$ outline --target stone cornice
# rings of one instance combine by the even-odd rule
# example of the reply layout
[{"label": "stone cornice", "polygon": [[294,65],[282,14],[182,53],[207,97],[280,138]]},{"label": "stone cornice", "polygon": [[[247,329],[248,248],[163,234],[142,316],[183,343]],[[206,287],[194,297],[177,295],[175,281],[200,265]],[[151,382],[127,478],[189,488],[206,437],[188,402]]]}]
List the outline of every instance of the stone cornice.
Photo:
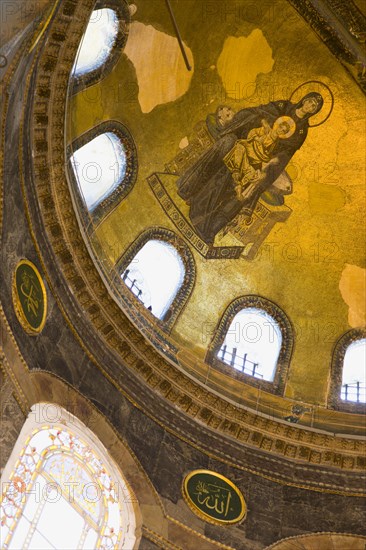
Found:
[{"label": "stone cornice", "polygon": [[288,0],[289,2],[307,22],[338,60],[352,76],[364,92],[366,92],[366,61],[364,45],[366,38],[366,19],[352,0]]}]

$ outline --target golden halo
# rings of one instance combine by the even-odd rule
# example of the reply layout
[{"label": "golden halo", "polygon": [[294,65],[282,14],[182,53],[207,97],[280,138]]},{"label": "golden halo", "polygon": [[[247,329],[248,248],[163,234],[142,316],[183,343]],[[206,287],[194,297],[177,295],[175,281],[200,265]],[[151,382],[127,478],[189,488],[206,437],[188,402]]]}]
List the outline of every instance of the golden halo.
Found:
[{"label": "golden halo", "polygon": [[296,124],[294,120],[291,117],[287,116],[281,116],[283,117],[279,117],[274,123],[273,126],[273,130],[277,130],[280,124],[285,123],[289,124],[289,129],[287,133],[277,136],[281,139],[286,139],[290,137],[294,134],[296,128]]},{"label": "golden halo", "polygon": [[[315,127],[324,123],[330,116],[333,110],[334,104],[334,96],[330,88],[324,83],[320,81],[314,80],[312,81],[307,81],[296,88],[292,93],[289,99],[292,103],[297,103],[306,95],[312,92],[319,93],[323,99],[323,105],[320,111],[316,114],[310,117],[312,124],[309,123],[309,127]],[[325,110],[328,112],[324,115]]]}]

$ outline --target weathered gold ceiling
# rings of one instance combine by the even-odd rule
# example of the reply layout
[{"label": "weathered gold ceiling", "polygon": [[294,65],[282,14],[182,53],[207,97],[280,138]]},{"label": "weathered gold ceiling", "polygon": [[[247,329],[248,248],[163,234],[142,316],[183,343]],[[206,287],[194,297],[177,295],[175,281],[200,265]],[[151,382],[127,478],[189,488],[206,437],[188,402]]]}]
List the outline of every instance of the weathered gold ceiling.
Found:
[{"label": "weathered gold ceiling", "polygon": [[[138,177],[132,191],[95,227],[90,238],[95,249],[111,271],[126,250],[142,232],[154,226],[167,228],[182,236],[173,220],[165,213],[147,181],[150,175],[167,171],[166,167],[196,136],[194,127],[223,104],[237,111],[279,100],[288,100],[297,87],[308,81],[318,81],[328,86],[334,96],[334,109],[325,124],[310,129],[303,145],[294,155],[286,169],[294,187],[281,208],[288,218],[274,224],[253,258],[242,255],[237,259],[206,259],[188,242],[196,263],[196,279],[193,291],[183,311],[175,323],[169,337],[179,351],[183,368],[189,369],[196,358],[195,370],[203,376],[205,369],[203,362],[213,330],[231,301],[240,296],[252,294],[262,296],[276,303],[288,316],[295,328],[294,345],[284,397],[314,404],[326,405],[332,354],[337,341],[346,331],[365,324],[365,264],[362,240],[364,192],[364,98],[359,88],[308,25],[286,0],[277,0],[275,4],[255,5],[250,1],[226,3],[187,0],[174,3],[174,10],[192,70],[187,72],[164,2],[137,2],[126,46],[112,72],[100,81],[71,97],[69,101],[68,124],[69,143],[104,121],[116,120],[128,128],[137,146],[138,158]],[[177,194],[175,176],[163,175],[161,179],[170,197],[188,221],[189,208]],[[231,233],[225,236],[216,235],[215,246],[241,246],[241,242]],[[321,115],[330,112],[331,101],[326,88],[314,83],[314,89],[324,94],[325,102]],[[234,384],[223,377],[216,387]],[[306,85],[303,96],[313,85]]]},{"label": "weathered gold ceiling", "polygon": [[[278,2],[279,12],[265,8],[256,21],[248,11],[249,2],[172,2],[193,72],[185,70],[163,2],[138,2],[126,47],[103,80],[68,98],[68,146],[103,122],[126,126],[137,144],[139,171],[134,187],[100,219],[90,216],[83,228],[85,209],[75,213],[75,192],[65,144],[65,104],[69,74],[94,0],[59,1],[31,58],[29,48],[39,30],[22,45],[7,74],[5,99],[3,139],[9,140],[4,148],[4,183],[1,215],[3,254],[1,297],[1,380],[5,369],[5,389],[26,413],[31,404],[43,401],[61,404],[91,427],[138,488],[136,495],[142,508],[145,533],[160,544],[166,538],[185,547],[216,546],[246,547],[249,539],[256,548],[294,534],[323,530],[362,532],[362,505],[357,502],[364,491],[364,415],[326,408],[332,351],[341,356],[340,335],[362,324],[362,261],[361,257],[362,97],[358,87],[288,3]],[[150,175],[160,171],[168,193],[188,221],[190,208],[176,195],[176,176],[167,173],[177,152],[184,155],[194,141],[195,127],[223,103],[238,111],[274,100],[286,101],[297,86],[310,78],[327,84],[335,96],[335,107],[327,123],[312,129],[286,169],[294,187],[285,197],[285,206],[267,208],[270,213],[288,212],[287,220],[278,221],[260,241],[258,254],[252,258],[248,246],[237,259],[207,259],[197,249],[197,243],[177,228],[175,218],[166,214],[152,189]],[[232,299],[250,294],[263,295],[283,310],[297,330],[286,333],[294,348],[284,383],[284,398],[244,382],[205,362],[206,350],[220,317]],[[176,244],[187,257],[196,281],[183,309],[168,329],[141,306],[126,298],[116,265],[140,235],[153,226],[177,235]],[[206,528],[181,507],[181,484],[187,472],[198,467],[211,467],[238,483],[249,502],[247,523],[225,532]],[[15,315],[12,288],[14,272],[21,258],[29,258],[36,263],[46,288],[48,307],[45,327],[36,337],[24,332]],[[209,252],[243,244],[230,229],[226,235],[218,233]],[[125,440],[139,462],[137,473],[120,445]],[[322,533],[325,542],[335,546],[353,538]],[[222,6],[235,6],[234,12],[221,13]],[[295,541],[304,547],[320,540]],[[176,69],[163,72],[169,59]],[[167,535],[169,521],[175,526]]]}]

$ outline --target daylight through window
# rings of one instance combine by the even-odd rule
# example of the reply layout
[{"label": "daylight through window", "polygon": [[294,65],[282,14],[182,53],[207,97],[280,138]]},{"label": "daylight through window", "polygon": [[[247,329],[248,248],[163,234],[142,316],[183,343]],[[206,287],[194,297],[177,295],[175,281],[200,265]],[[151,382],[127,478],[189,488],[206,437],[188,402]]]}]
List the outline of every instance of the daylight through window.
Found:
[{"label": "daylight through window", "polygon": [[184,280],[185,270],[182,259],[174,246],[166,242],[159,240],[150,240],[141,248],[122,274],[122,280],[138,298],[144,305],[148,309],[152,312],[155,317],[163,319],[165,315],[172,303]]},{"label": "daylight through window", "polygon": [[246,308],[237,313],[232,321],[226,334],[225,339],[217,355],[220,360],[241,372],[263,380],[273,381],[275,375],[277,362],[281,348],[282,340],[282,336],[280,328],[278,324],[268,313],[263,310],[255,308]]},{"label": "daylight through window", "polygon": [[123,145],[120,139],[112,132],[109,132],[99,135],[75,151],[71,158],[71,162],[81,195],[89,211],[92,211],[103,200],[109,196],[113,191],[124,179],[126,172],[126,153]]},{"label": "daylight through window", "polygon": [[117,36],[119,24],[117,15],[114,10],[107,8],[94,10],[92,14],[78,51],[73,69],[73,74],[77,77],[96,69],[103,65],[111,52],[112,48]]},{"label": "daylight through window", "polygon": [[350,344],[347,349],[344,357],[342,381],[341,396],[343,400],[361,403],[366,403],[366,339],[359,339]]},{"label": "daylight through window", "polygon": [[[22,430],[2,480],[3,497],[1,503],[1,549],[15,549],[26,548],[31,550],[48,549],[70,550],[98,548],[102,549],[133,548],[135,540],[135,520],[132,506],[124,503],[131,502],[131,496],[123,479],[118,477],[117,470],[89,436],[87,428],[65,410],[45,403],[33,406],[32,411]],[[49,407],[56,411],[62,410],[60,421],[43,424],[36,423],[34,419],[42,407]],[[63,421],[67,414],[68,423]]]}]

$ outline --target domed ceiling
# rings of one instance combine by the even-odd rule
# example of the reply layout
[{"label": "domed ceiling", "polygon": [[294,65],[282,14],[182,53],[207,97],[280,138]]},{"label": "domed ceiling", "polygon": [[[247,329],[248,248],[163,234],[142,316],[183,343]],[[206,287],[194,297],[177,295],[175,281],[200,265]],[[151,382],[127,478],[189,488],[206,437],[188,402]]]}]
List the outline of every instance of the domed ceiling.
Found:
[{"label": "domed ceiling", "polygon": [[[361,350],[366,340],[364,325],[364,268],[361,237],[364,127],[362,81],[353,48],[362,43],[354,4],[346,2],[353,19],[335,43],[326,39],[337,34],[336,17],[345,9],[334,0],[319,3],[319,10],[333,6],[329,27],[295,11],[292,5],[308,9],[312,2],[282,1],[258,7],[252,2],[139,2],[129,5],[122,0],[58,0],[13,53],[4,84],[1,233],[3,256],[1,267],[1,381],[5,402],[6,450],[11,450],[26,411],[38,403],[61,405],[91,428],[126,474],[141,508],[146,547],[157,546],[259,548],[269,544],[304,547],[362,545],[363,511],[365,452]],[[200,468],[224,477],[242,491],[245,505],[229,530],[192,514],[186,489]],[[206,511],[219,504],[201,495]],[[355,374],[361,378],[345,382],[345,371]]]},{"label": "domed ceiling", "polygon": [[[297,401],[304,403],[303,412],[327,405],[332,359],[337,342],[348,332],[365,325],[365,267],[362,240],[364,192],[364,98],[361,90],[295,9],[285,0],[257,5],[248,0],[224,3],[199,0],[172,3],[182,42],[183,56],[166,3],[137,1],[122,15],[125,21],[121,48],[99,78],[70,87],[68,111],[68,150],[70,155],[102,131],[121,133],[129,181],[123,194],[112,199],[103,210],[87,211],[77,198],[77,184],[69,177],[85,235],[97,265],[115,300],[156,348],[180,369],[240,403],[258,404],[261,399],[272,404],[283,417]],[[283,316],[282,333],[287,346],[282,391],[287,403],[274,405],[276,397],[216,366],[206,358],[225,312],[236,299],[252,297],[248,305],[268,304],[272,317]],[[121,279],[128,264],[146,241],[161,238],[175,246],[184,261],[186,291],[165,325],[135,298]],[[241,181],[235,180],[234,173],[240,172]],[[301,100],[310,93],[307,103]]]}]

